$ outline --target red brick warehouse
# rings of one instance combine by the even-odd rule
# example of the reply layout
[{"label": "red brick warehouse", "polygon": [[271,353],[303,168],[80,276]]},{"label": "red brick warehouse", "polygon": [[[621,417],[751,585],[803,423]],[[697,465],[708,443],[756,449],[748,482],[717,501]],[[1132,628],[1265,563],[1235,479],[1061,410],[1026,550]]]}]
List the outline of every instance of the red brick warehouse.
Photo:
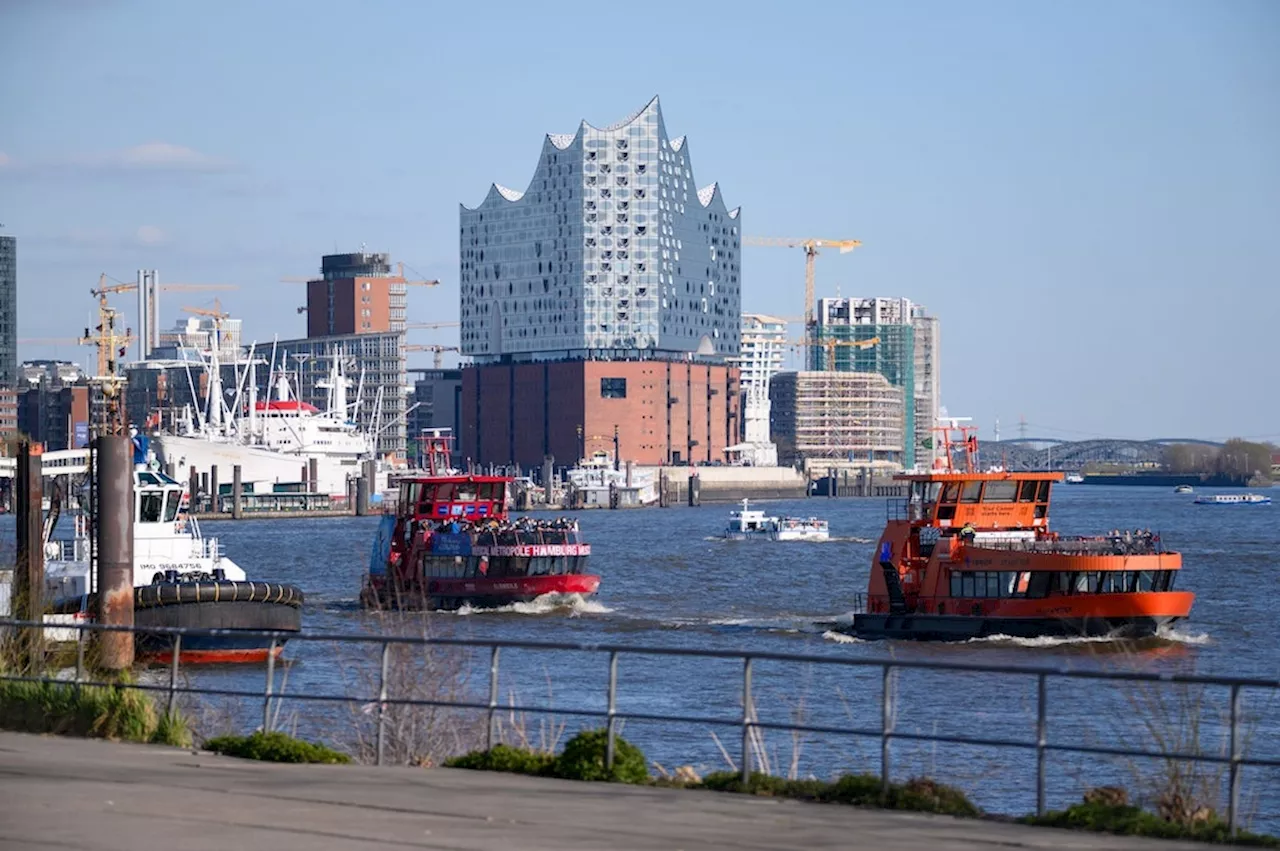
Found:
[{"label": "red brick warehouse", "polygon": [[500,364],[467,368],[463,371],[461,456],[479,463],[538,465],[549,454],[560,464],[571,464],[600,450],[612,455],[616,425],[620,458],[644,465],[692,463],[703,464],[724,460],[724,449],[737,442],[740,398],[738,368],[725,365],[669,361],[567,361],[542,363]]}]

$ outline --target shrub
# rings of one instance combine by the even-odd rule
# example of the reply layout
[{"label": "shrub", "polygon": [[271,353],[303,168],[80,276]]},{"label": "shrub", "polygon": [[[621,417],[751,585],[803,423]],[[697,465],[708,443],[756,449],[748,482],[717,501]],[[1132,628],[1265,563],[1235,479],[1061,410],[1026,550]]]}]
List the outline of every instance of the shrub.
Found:
[{"label": "shrub", "polygon": [[292,763],[343,764],[352,762],[349,756],[321,744],[304,741],[280,732],[267,732],[257,731],[248,736],[223,736],[205,741],[204,749],[227,756],[271,762]]},{"label": "shrub", "polygon": [[614,762],[611,770],[606,768],[607,733],[605,729],[582,731],[566,743],[564,750],[555,763],[555,775],[563,778],[590,781],[603,781],[642,784],[649,781],[646,759],[640,749],[628,742],[620,736],[615,735]]},{"label": "shrub", "polygon": [[445,767],[507,772],[543,776],[553,775],[556,761],[554,755],[537,753],[499,743],[490,750],[477,750],[462,756],[448,759],[444,763]]},{"label": "shrub", "polygon": [[761,773],[753,773],[744,788],[738,773],[718,772],[704,778],[702,786],[712,790],[801,799],[832,803],[946,814],[971,817],[980,815],[981,811],[959,790],[925,778],[913,779],[904,784],[891,784],[887,798],[883,793],[881,779],[873,775],[844,775],[830,783],[817,780],[790,780]]},{"label": "shrub", "polygon": [[1043,816],[1031,816],[1021,819],[1025,824],[1169,839],[1187,839],[1212,843],[1229,843],[1266,847],[1280,847],[1280,840],[1273,837],[1240,831],[1233,840],[1226,823],[1215,815],[1193,825],[1185,825],[1163,819],[1136,806],[1106,803],[1095,798],[1059,811],[1050,812]]}]

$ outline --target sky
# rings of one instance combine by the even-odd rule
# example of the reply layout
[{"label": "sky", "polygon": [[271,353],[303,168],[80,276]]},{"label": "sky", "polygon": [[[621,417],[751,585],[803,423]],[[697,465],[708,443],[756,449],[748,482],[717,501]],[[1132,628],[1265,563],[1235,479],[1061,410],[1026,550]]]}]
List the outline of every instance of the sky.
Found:
[{"label": "sky", "polygon": [[[619,121],[659,94],[669,134],[688,136],[697,185],[717,182],[750,236],[860,239],[862,248],[817,259],[817,295],[909,296],[942,320],[942,399],[951,415],[972,417],[985,437],[1018,433],[1065,438],[1245,437],[1280,440],[1276,342],[1280,336],[1280,4],[1269,0],[866,2],[755,3],[452,3],[205,0],[0,0],[0,233],[19,237],[19,338],[74,338],[90,323],[99,273],[130,282],[139,268],[157,268],[162,282],[235,284],[237,291],[162,294],[163,327],[214,301],[243,320],[246,340],[304,336],[303,286],[278,279],[316,273],[323,252],[381,249],[442,286],[410,288],[409,320],[448,321],[458,315],[458,204],[478,205],[492,181],[521,189],[530,181],[544,134]],[[797,248],[743,247],[743,310],[793,316],[803,313],[803,253]],[[92,360],[91,350],[60,344],[21,346],[19,356]],[[456,343],[456,329],[411,331],[411,342]],[[123,295],[117,305],[132,315],[136,300]]]}]

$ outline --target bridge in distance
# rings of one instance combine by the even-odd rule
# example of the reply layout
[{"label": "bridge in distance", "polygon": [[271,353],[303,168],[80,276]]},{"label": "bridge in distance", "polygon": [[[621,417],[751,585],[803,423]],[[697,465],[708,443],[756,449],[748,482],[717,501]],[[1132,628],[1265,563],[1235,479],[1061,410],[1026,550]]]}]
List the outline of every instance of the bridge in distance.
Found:
[{"label": "bridge in distance", "polygon": [[1169,445],[1186,444],[1218,448],[1222,446],[1221,442],[1192,438],[1165,438],[1138,440],[1101,438],[1077,441],[1071,441],[1055,438],[1021,437],[999,441],[990,441],[980,444],[982,465],[1001,464],[1011,470],[1044,469],[1077,471],[1089,464],[1151,465],[1161,463],[1164,451]]}]

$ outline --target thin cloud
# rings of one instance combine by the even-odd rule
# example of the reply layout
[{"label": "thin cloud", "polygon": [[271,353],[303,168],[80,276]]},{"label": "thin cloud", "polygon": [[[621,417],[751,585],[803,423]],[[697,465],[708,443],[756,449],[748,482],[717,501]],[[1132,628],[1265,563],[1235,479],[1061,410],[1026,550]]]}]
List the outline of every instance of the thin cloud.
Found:
[{"label": "thin cloud", "polygon": [[0,169],[12,172],[62,172],[133,173],[156,172],[214,173],[230,171],[236,168],[236,164],[229,160],[213,156],[185,146],[165,142],[155,141],[110,151],[81,154],[43,160],[23,161],[0,153]]}]

